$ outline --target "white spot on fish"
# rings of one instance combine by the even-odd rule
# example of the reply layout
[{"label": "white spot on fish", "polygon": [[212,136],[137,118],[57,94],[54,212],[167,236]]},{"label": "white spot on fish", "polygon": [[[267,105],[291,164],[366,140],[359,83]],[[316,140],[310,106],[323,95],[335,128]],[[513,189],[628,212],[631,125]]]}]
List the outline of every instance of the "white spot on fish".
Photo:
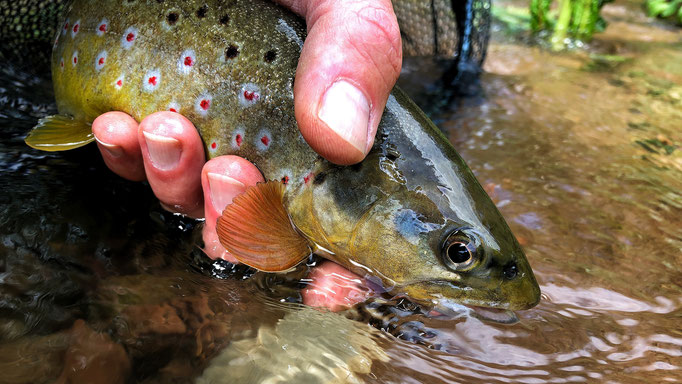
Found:
[{"label": "white spot on fish", "polygon": [[74,51],[74,52],[71,58],[71,62],[74,67],[78,64],[78,51]]},{"label": "white spot on fish", "polygon": [[116,90],[120,90],[122,87],[125,80],[125,75],[121,75],[113,83]]},{"label": "white spot on fish", "polygon": [[256,137],[254,137],[254,143],[256,147],[257,148],[261,151],[264,151],[268,149],[272,143],[272,137],[270,132],[266,129],[261,129]]},{"label": "white spot on fish", "polygon": [[138,37],[138,32],[137,28],[133,27],[130,27],[126,29],[121,38],[121,43],[124,49],[129,49],[134,43]]},{"label": "white spot on fish", "polygon": [[294,41],[301,49],[303,46],[303,41],[293,28],[289,25],[288,25],[286,21],[282,19],[279,19],[276,29],[281,32],[287,37],[289,41]]},{"label": "white spot on fish", "polygon": [[239,126],[238,126],[236,130],[232,133],[231,144],[232,148],[235,150],[239,150],[244,141],[245,135],[245,131],[243,127]]},{"label": "white spot on fish", "polygon": [[219,147],[221,146],[219,144],[215,139],[208,144],[208,149],[211,154],[213,154],[217,152]]},{"label": "white spot on fish", "polygon": [[180,106],[177,102],[173,101],[168,105],[167,109],[170,110],[168,111],[179,113],[180,111]]},{"label": "white spot on fish", "polygon": [[177,66],[180,73],[187,74],[191,71],[194,66],[196,62],[196,57],[194,51],[189,49],[183,52],[178,60]]},{"label": "white spot on fish", "polygon": [[249,107],[255,104],[260,100],[261,96],[260,90],[258,86],[252,83],[245,83],[242,87],[238,96],[239,102],[242,107]]},{"label": "white spot on fish", "polygon": [[67,35],[66,34],[69,29],[70,23],[68,18],[65,22],[64,26],[63,26],[61,34],[63,35]]},{"label": "white spot on fish", "polygon": [[100,71],[104,66],[106,62],[107,56],[107,51],[103,51],[99,53],[95,59],[95,67],[96,71]]},{"label": "white spot on fish", "polygon": [[161,81],[161,75],[160,71],[155,69],[156,70],[151,70],[146,73],[143,79],[143,90],[147,92],[152,92],[157,89]]},{"label": "white spot on fish", "polygon": [[200,114],[203,118],[204,117],[208,114],[208,112],[212,105],[212,96],[207,94],[203,94],[198,97],[197,98],[195,104],[195,111]]},{"label": "white spot on fish", "polygon": [[73,25],[71,29],[71,37],[74,38],[75,38],[80,29],[80,20],[77,20]]},{"label": "white spot on fish", "polygon": [[106,19],[102,19],[102,20],[98,25],[96,31],[97,36],[101,36],[105,34],[107,32],[108,28],[108,20]]}]

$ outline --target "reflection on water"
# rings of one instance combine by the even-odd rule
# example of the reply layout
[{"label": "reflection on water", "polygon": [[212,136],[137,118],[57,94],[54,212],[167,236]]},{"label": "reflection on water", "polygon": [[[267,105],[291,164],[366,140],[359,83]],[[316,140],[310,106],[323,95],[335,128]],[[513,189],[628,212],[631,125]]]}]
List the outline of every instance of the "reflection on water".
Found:
[{"label": "reflection on water", "polygon": [[[434,115],[503,213],[525,249],[544,293],[537,308],[517,313],[522,322],[512,325],[494,324],[468,315],[452,320],[425,317],[405,303],[372,303],[347,315],[355,322],[340,316],[296,307],[305,267],[288,276],[268,276],[205,261],[196,250],[195,224],[164,212],[145,186],[121,181],[103,168],[92,148],[56,155],[26,149],[21,139],[37,118],[53,110],[49,83],[3,68],[0,96],[0,344],[0,383],[77,382],[121,382],[128,371],[135,382],[155,383],[227,380],[239,375],[241,382],[279,382],[295,376],[314,382],[422,383],[427,382],[507,383],[584,382],[625,383],[682,381],[682,149],[682,31],[643,17],[636,1],[619,1],[604,8],[611,25],[586,51],[553,55],[498,33],[492,43],[479,95],[461,99]],[[423,106],[433,101],[426,86],[435,73],[426,61],[405,63],[409,73],[401,81]],[[98,377],[102,371],[101,366],[119,373]]]}]

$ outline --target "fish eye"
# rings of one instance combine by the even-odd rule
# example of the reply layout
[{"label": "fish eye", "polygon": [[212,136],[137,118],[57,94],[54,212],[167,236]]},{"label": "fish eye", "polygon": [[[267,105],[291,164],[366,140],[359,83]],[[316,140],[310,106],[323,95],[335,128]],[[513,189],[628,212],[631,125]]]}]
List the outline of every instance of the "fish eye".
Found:
[{"label": "fish eye", "polygon": [[449,235],[443,243],[442,250],[442,258],[447,267],[456,271],[462,271],[470,269],[475,265],[478,259],[477,244],[477,239],[472,234],[468,234],[463,230],[455,230]]}]

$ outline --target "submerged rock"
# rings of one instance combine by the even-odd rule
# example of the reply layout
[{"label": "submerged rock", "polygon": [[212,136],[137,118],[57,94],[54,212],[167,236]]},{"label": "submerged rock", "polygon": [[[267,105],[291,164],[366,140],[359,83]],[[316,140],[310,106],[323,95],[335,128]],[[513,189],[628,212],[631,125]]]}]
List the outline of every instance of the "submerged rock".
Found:
[{"label": "submerged rock", "polygon": [[211,361],[201,376],[197,379],[196,384],[245,383],[360,383],[362,375],[370,373],[373,360],[388,361],[388,356],[378,344],[378,340],[387,336],[365,324],[359,323],[333,313],[316,311],[308,307],[288,313],[273,326],[262,326],[255,337],[233,342]]}]

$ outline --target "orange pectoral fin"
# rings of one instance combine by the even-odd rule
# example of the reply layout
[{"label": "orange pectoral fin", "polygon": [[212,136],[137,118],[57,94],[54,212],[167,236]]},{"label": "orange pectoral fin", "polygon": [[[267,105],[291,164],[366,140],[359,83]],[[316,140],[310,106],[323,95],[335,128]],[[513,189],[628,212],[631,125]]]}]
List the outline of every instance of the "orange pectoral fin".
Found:
[{"label": "orange pectoral fin", "polygon": [[235,198],[231,204],[227,206],[217,221],[217,231],[220,242],[237,260],[259,270],[269,272],[282,272],[290,269],[308,257],[311,253],[308,241],[298,232],[292,223],[283,203],[285,185],[278,181],[268,181],[249,188],[241,195]]}]

